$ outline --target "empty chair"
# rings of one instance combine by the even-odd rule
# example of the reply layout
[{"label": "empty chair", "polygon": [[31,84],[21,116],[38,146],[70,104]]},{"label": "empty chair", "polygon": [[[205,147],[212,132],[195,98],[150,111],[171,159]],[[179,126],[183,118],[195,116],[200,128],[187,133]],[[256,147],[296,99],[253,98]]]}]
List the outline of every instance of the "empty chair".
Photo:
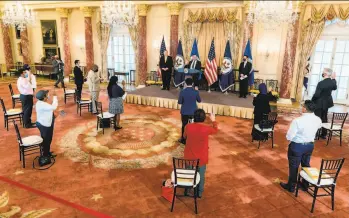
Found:
[{"label": "empty chair", "polygon": [[69,98],[73,98],[75,103],[76,101],[76,90],[72,89],[67,89],[64,87],[63,86],[64,92],[64,101],[66,105],[66,100]]},{"label": "empty chair", "polygon": [[76,101],[77,103],[77,113],[81,112],[80,113],[80,117],[81,115],[82,108],[83,109],[87,109],[88,111],[92,113],[92,101],[89,99],[85,98],[81,98],[81,99]]},{"label": "empty chair", "polygon": [[[263,115],[263,118],[260,124],[255,124],[254,127],[256,131],[255,132],[259,137],[258,144],[258,148],[259,150],[261,140],[262,141],[267,141],[270,137],[272,140],[272,147],[273,149],[274,141],[274,127],[277,122],[278,122],[277,119],[278,114],[275,112],[271,112],[268,114]],[[252,143],[254,140],[252,136],[252,138]]]},{"label": "empty chair", "polygon": [[37,135],[33,135],[25,137],[22,138],[17,125],[14,120],[13,123],[15,127],[17,138],[18,143],[19,147],[20,161],[22,161],[22,165],[24,169],[25,167],[25,156],[27,156],[33,154],[38,153],[42,154],[42,146],[41,146],[43,141],[42,137]]},{"label": "empty chair", "polygon": [[[348,113],[333,113],[332,116],[331,123],[322,123],[322,128],[326,129],[328,134],[327,143],[326,145],[328,145],[330,140],[332,139],[333,134],[338,135],[339,135],[340,139],[340,147],[342,144],[342,134],[345,121],[348,115]],[[320,134],[318,132],[318,138]]]},{"label": "empty chair", "polygon": [[177,158],[173,158],[173,171],[171,175],[171,179],[174,186],[173,198],[172,202],[171,211],[172,212],[174,208],[175,201],[177,194],[177,188],[192,189],[194,189],[194,195],[193,195],[195,206],[195,212],[197,215],[197,204],[198,190],[200,179],[200,175],[198,171],[199,169],[199,159],[195,160],[181,159]]},{"label": "empty chair", "polygon": [[8,130],[9,124],[8,126],[9,121],[14,120],[19,120],[22,125],[23,114],[22,109],[14,109],[6,110],[6,108],[3,99],[0,98],[0,102],[4,113],[4,125],[8,132]]},{"label": "empty chair", "polygon": [[14,92],[11,84],[9,84],[9,89],[11,94],[12,102],[12,108],[15,108],[15,103],[21,103],[20,96],[20,94],[14,94]]},{"label": "empty chair", "polygon": [[110,123],[110,127],[112,125],[114,125],[114,130],[116,130],[116,117],[115,115],[108,112],[103,112],[102,105],[102,103],[97,101],[95,102],[97,114],[97,131],[99,127],[99,125],[102,129],[104,135],[104,121],[105,119],[109,119]]},{"label": "empty chair", "polygon": [[[318,176],[309,176],[304,169],[300,171],[298,178],[296,190],[295,195],[297,198],[298,194],[298,190],[301,183],[300,179],[306,180],[309,184],[309,188],[306,192],[312,196],[313,198],[311,213],[313,213],[316,199],[318,197],[327,196],[331,196],[332,211],[334,208],[334,196],[337,178],[342,167],[345,159],[341,158],[336,160],[326,160],[322,159],[321,165]],[[325,190],[326,194],[318,194],[319,189]]]}]

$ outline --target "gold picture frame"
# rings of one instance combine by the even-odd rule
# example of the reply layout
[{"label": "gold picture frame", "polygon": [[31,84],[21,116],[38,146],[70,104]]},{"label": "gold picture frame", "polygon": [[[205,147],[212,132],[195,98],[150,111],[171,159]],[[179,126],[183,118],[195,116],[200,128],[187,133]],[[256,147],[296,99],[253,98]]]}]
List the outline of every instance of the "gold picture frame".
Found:
[{"label": "gold picture frame", "polygon": [[53,56],[58,55],[58,48],[56,47],[43,47],[43,54],[47,61],[48,59],[50,60]]},{"label": "gold picture frame", "polygon": [[43,44],[43,46],[48,46],[46,47],[53,46],[57,46],[58,44],[58,40],[57,27],[56,20],[41,20],[41,29]]}]

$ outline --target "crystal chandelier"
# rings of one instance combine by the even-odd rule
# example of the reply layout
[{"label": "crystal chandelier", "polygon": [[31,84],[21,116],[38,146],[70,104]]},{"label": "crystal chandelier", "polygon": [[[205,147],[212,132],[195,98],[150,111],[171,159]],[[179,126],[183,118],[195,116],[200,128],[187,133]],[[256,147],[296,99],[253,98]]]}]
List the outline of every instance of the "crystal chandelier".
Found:
[{"label": "crystal chandelier", "polygon": [[[284,23],[289,24],[294,24],[298,17],[297,13],[293,13],[293,8],[292,1],[250,1],[250,9],[247,18],[247,20],[250,24],[255,23],[262,23],[265,29],[274,29]],[[296,2],[297,6],[298,6],[298,1]]]},{"label": "crystal chandelier", "polygon": [[7,3],[3,12],[2,18],[3,22],[5,25],[9,25],[16,26],[18,30],[22,30],[21,31],[25,30],[27,25],[34,25],[36,21],[36,13],[26,7],[23,7],[22,3],[20,1],[16,1],[16,2]]},{"label": "crystal chandelier", "polygon": [[137,24],[138,22],[138,17],[136,13],[136,8],[134,4],[130,1],[104,1],[103,5],[101,7],[101,22],[104,24],[108,24],[114,26],[133,26]]}]

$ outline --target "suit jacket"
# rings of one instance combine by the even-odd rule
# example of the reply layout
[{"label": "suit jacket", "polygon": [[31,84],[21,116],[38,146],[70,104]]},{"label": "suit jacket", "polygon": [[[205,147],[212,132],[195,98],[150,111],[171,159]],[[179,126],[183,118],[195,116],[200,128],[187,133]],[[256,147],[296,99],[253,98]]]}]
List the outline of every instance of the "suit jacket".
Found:
[{"label": "suit jacket", "polygon": [[[64,64],[60,59],[60,62],[56,61],[58,60],[53,60],[52,62],[54,74],[63,74],[64,70]],[[61,73],[59,70],[59,63],[61,66]]]},{"label": "suit jacket", "polygon": [[[245,76],[249,77],[249,75],[251,71],[252,68],[252,64],[249,62],[247,62],[245,68],[244,66],[244,62],[241,62],[239,68],[239,81],[240,79],[240,74],[247,75]],[[244,80],[248,80],[248,78],[247,78]]]},{"label": "suit jacket", "polygon": [[271,111],[270,107],[269,102],[271,99],[269,95],[262,94],[258,94],[253,100],[253,105],[255,106],[254,111],[254,122],[255,124],[259,124],[263,116],[263,114],[267,114]]},{"label": "suit jacket", "polygon": [[[161,69],[162,74],[163,73],[172,73],[173,64],[173,60],[171,56],[167,56],[167,59],[165,63],[165,57],[163,56],[161,56],[159,65]],[[163,70],[162,69],[162,68],[167,68],[169,69],[165,71]]]},{"label": "suit jacket", "polygon": [[98,74],[98,72],[95,72],[91,70],[88,72],[87,81],[90,93],[91,92],[99,92],[100,90],[100,78]]},{"label": "suit jacket", "polygon": [[[199,70],[201,70],[201,61],[197,60],[196,65],[195,64],[194,69]],[[185,68],[191,69],[191,66],[193,62],[193,60],[191,60],[188,65],[185,66]]]},{"label": "suit jacket", "polygon": [[197,108],[197,102],[201,103],[201,99],[199,93],[199,92],[192,87],[188,87],[188,88],[183,89],[180,93],[178,101],[178,104],[181,104],[181,114],[184,115],[194,115],[194,113]]},{"label": "suit jacket", "polygon": [[333,101],[332,95],[332,91],[337,89],[336,80],[334,79],[328,78],[319,82],[317,85],[315,93],[312,98],[312,101],[316,104],[316,108],[319,109],[323,109],[325,110],[333,106],[334,106]]},{"label": "suit jacket", "polygon": [[84,82],[84,78],[83,73],[81,69],[79,67],[75,66],[74,69],[74,76],[75,84],[80,85],[82,85]]}]

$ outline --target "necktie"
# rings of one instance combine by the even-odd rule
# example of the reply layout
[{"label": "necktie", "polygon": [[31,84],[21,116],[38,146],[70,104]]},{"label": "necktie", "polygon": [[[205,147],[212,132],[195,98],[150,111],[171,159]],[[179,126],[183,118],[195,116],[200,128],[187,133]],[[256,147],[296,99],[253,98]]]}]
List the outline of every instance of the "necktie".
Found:
[{"label": "necktie", "polygon": [[196,64],[196,60],[195,59],[192,63],[190,68],[193,69],[195,69]]}]

